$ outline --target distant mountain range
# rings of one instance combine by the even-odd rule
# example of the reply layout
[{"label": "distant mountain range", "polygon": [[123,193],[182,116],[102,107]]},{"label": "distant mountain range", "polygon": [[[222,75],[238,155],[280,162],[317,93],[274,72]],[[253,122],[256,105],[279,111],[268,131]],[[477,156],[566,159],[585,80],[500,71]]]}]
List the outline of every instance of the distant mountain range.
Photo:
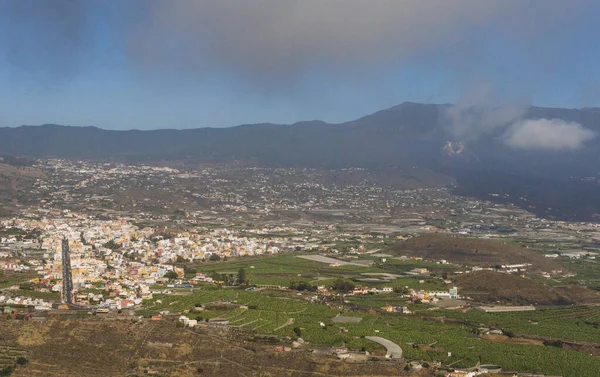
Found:
[{"label": "distant mountain range", "polygon": [[[40,157],[91,158],[124,157],[131,159],[169,159],[192,158],[201,161],[240,161],[271,165],[340,167],[345,166],[373,167],[416,164],[436,168],[447,165],[447,157],[460,157],[461,163],[468,163],[478,168],[529,169],[557,171],[588,171],[593,162],[598,162],[600,137],[578,150],[565,152],[519,150],[506,146],[499,137],[510,124],[510,120],[502,125],[502,118],[491,132],[473,137],[472,132],[477,132],[477,122],[490,123],[485,117],[493,110],[492,116],[498,118],[501,109],[467,108],[458,120],[451,118],[450,105],[405,103],[350,122],[338,124],[329,124],[319,121],[300,122],[292,125],[262,124],[244,125],[228,128],[203,128],[182,130],[122,131],[105,130],[93,127],[78,127],[54,125],[24,126],[13,128],[0,128],[0,155]],[[568,122],[576,122],[587,128],[600,133],[600,109],[565,109],[530,107],[522,111],[521,119],[558,119]],[[465,148],[452,148],[461,152],[462,157],[443,152],[449,141],[460,142]],[[464,128],[461,122],[466,122],[474,130],[457,136],[453,128]],[[577,166],[584,157],[584,166]]]},{"label": "distant mountain range", "polygon": [[[182,130],[116,131],[97,128],[50,125],[0,128],[0,155],[32,157],[86,158],[95,159],[124,159],[128,161],[187,160],[197,162],[227,162],[234,161],[271,166],[390,168],[418,166],[455,177],[476,188],[491,181],[477,183],[478,177],[493,176],[495,181],[522,179],[529,181],[539,176],[541,181],[589,176],[597,177],[600,170],[600,108],[570,109],[531,107],[510,108],[462,107],[450,105],[404,103],[349,122],[333,125],[320,121],[300,122],[292,125],[262,124],[243,125],[229,128],[203,128]],[[520,133],[513,130],[528,120],[548,120],[543,124],[529,124]],[[597,212],[595,207],[589,211],[591,216]]]}]

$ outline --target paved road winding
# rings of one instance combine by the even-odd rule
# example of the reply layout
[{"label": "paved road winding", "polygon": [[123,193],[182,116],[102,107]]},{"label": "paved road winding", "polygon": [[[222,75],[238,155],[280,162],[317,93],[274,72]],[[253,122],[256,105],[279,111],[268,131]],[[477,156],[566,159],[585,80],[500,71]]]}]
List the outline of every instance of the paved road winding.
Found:
[{"label": "paved road winding", "polygon": [[400,346],[384,338],[375,336],[366,336],[365,338],[374,342],[378,343],[386,348],[387,352],[386,357],[393,359],[402,359],[402,350]]}]

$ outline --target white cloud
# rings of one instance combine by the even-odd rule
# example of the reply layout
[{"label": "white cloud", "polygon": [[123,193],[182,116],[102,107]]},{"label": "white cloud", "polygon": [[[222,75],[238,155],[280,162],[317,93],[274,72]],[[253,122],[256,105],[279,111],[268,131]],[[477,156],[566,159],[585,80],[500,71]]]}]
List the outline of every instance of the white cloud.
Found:
[{"label": "white cloud", "polygon": [[481,83],[465,93],[458,103],[449,107],[443,111],[442,116],[445,122],[444,124],[451,136],[457,140],[469,142],[494,133],[499,129],[501,130],[514,123],[525,115],[528,105],[526,100],[519,101],[507,102],[500,104],[496,99],[492,86],[488,83]]},{"label": "white cloud", "polygon": [[557,151],[578,149],[584,146],[585,142],[596,138],[596,133],[574,122],[568,122],[558,119],[543,119],[524,120],[514,123],[507,132],[505,136],[504,142],[509,146],[520,149],[545,150],[553,150]]}]

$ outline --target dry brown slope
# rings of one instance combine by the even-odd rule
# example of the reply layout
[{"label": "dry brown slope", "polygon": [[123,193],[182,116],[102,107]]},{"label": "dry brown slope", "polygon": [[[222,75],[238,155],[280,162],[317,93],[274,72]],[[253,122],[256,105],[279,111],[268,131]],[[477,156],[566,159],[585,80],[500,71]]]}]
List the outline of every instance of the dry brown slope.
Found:
[{"label": "dry brown slope", "polygon": [[2,209],[7,210],[8,206],[16,203],[23,199],[23,195],[31,188],[36,179],[41,179],[45,177],[45,174],[39,169],[28,167],[19,167],[6,164],[0,162],[0,204],[2,204]]},{"label": "dry brown slope", "polygon": [[10,320],[0,317],[0,343],[16,347],[25,354],[29,362],[15,371],[12,377],[85,376],[93,377],[140,376],[147,375],[151,372],[161,376],[287,376],[291,377],[322,376],[377,376],[400,375],[398,363],[368,364],[350,364],[330,358],[315,357],[307,351],[276,353],[273,345],[266,345],[250,342],[244,337],[232,338],[226,330],[200,331],[194,332],[178,327],[172,322],[158,321],[146,321],[135,323],[130,319],[111,321],[98,318],[61,318],[49,319],[45,324],[32,321]]},{"label": "dry brown slope", "polygon": [[530,263],[537,269],[547,271],[562,268],[534,250],[506,243],[501,240],[495,240],[466,237],[437,233],[427,233],[396,244],[389,250],[397,255],[417,256],[433,260],[445,259],[452,263],[482,266],[492,266],[496,265]]},{"label": "dry brown slope", "polygon": [[478,271],[465,274],[457,278],[456,283],[463,294],[478,293],[472,296],[480,301],[493,303],[498,301],[512,304],[529,305],[527,304],[542,305],[560,305],[580,303],[589,303],[591,301],[600,302],[600,292],[598,292],[577,286],[560,288],[560,289],[548,286],[530,279],[508,274],[491,271]]}]

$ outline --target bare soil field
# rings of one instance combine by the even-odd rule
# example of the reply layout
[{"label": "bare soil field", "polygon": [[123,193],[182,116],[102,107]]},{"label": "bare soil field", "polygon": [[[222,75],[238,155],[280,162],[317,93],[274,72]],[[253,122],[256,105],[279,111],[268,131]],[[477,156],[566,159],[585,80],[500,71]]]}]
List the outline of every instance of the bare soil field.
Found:
[{"label": "bare soil field", "polygon": [[529,345],[544,346],[543,341],[533,339],[517,338],[511,338],[507,336],[503,335],[484,335],[480,338],[492,341],[509,343],[514,344],[522,344]]}]

